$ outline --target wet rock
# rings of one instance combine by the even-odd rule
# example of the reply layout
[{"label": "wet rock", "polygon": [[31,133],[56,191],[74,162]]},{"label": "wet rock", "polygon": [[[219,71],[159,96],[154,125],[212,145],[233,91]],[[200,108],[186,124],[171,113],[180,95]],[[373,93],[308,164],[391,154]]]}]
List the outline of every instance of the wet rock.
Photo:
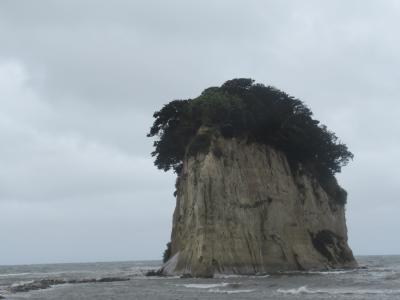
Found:
[{"label": "wet rock", "polygon": [[101,278],[95,281],[98,282],[111,282],[124,281],[128,281],[131,279],[127,277],[104,277],[106,278]]},{"label": "wet rock", "polygon": [[11,293],[23,292],[27,292],[33,290],[45,289],[48,288],[53,285],[64,284],[66,283],[66,281],[61,279],[43,279],[41,280],[23,283],[22,284],[12,285],[9,289]]},{"label": "wet rock", "polygon": [[160,268],[159,270],[149,270],[149,271],[145,273],[145,276],[151,277],[154,276],[164,276],[163,272]]},{"label": "wet rock", "polygon": [[12,293],[26,292],[34,290],[46,289],[55,285],[68,284],[97,283],[101,283],[121,281],[126,281],[131,279],[128,277],[104,277],[102,278],[96,278],[74,279],[69,280],[61,279],[47,279],[37,280],[29,282],[25,282],[20,284],[15,284],[9,287],[8,291]]}]

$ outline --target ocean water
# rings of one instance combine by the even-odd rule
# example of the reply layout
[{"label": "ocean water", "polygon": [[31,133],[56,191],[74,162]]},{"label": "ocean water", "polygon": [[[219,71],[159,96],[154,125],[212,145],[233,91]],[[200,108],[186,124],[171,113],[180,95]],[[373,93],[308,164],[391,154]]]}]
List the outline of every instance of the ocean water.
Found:
[{"label": "ocean water", "polygon": [[[13,266],[0,266],[0,295],[8,299],[162,299],[294,299],[400,299],[400,256],[360,256],[356,258],[362,268],[354,270],[340,270],[325,272],[305,272],[283,273],[260,276],[221,276],[211,279],[199,279],[170,277],[164,278],[143,276],[148,270],[155,269],[161,265],[159,261],[116,262],[102,263],[60,264]],[[28,290],[38,286],[44,289]]]}]

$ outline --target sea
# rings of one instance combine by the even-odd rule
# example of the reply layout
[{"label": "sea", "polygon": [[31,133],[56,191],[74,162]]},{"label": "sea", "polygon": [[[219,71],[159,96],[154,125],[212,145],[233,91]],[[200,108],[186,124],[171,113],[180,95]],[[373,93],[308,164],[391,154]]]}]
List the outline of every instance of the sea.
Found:
[{"label": "sea", "polygon": [[400,256],[357,256],[360,267],[352,270],[337,270],[322,272],[286,272],[253,276],[227,276],[221,275],[211,279],[145,276],[148,271],[156,269],[161,266],[161,261],[139,261],[29,265],[7,266],[0,266],[0,295],[5,299],[119,299],[166,299],[171,300],[186,299],[328,299],[400,299]]}]

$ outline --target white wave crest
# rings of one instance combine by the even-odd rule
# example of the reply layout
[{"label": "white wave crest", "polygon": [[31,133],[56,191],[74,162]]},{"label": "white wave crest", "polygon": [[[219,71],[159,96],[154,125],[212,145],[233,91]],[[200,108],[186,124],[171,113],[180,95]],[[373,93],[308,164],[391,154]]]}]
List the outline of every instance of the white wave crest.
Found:
[{"label": "white wave crest", "polygon": [[393,272],[390,274],[385,276],[384,279],[387,280],[396,280],[400,279],[400,273],[398,272]]},{"label": "white wave crest", "polygon": [[340,295],[400,295],[400,290],[383,290],[363,289],[365,290],[357,289],[308,289],[307,286],[300,286],[302,287],[291,289],[278,289],[277,292],[288,295],[311,294],[319,294]]},{"label": "white wave crest", "polygon": [[23,276],[34,274],[35,273],[26,272],[24,273],[10,273],[0,274],[0,277],[8,277]]},{"label": "white wave crest", "polygon": [[302,272],[306,274],[310,274],[327,275],[332,275],[341,274],[345,274],[350,273],[355,271],[353,270],[338,270],[334,271],[314,271]]},{"label": "white wave crest", "polygon": [[176,286],[183,286],[187,288],[207,289],[209,289],[221,287],[226,287],[230,285],[230,283],[220,283],[216,284],[180,284]]},{"label": "white wave crest", "polygon": [[214,278],[217,279],[224,279],[237,278],[246,277],[245,275],[231,274],[214,274]]},{"label": "white wave crest", "polygon": [[11,285],[11,287],[14,287],[12,288],[28,285],[34,283],[34,280],[30,280],[28,281],[24,281],[16,282]]},{"label": "white wave crest", "polygon": [[214,293],[218,293],[231,294],[244,293],[248,293],[256,291],[253,289],[246,289],[230,290],[213,289],[209,289],[208,291]]},{"label": "white wave crest", "polygon": [[312,291],[310,290],[305,286],[300,286],[302,287],[291,289],[286,290],[282,289],[278,289],[277,292],[279,293],[292,295],[305,294],[309,294],[316,293],[316,291]]},{"label": "white wave crest", "polygon": [[272,276],[268,274],[256,275],[248,275],[230,274],[214,274],[214,278],[218,279],[222,279],[239,278],[266,278]]}]

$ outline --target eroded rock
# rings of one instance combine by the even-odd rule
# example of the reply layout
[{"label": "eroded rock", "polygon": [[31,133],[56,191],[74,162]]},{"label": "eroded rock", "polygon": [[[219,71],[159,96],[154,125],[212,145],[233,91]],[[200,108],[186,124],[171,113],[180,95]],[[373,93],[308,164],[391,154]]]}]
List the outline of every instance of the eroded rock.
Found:
[{"label": "eroded rock", "polygon": [[353,267],[357,265],[347,241],[347,232],[343,199],[338,202],[334,195],[339,194],[343,197],[343,191],[335,180],[329,184],[329,190],[299,164],[295,169],[289,164],[285,154],[270,147],[237,139],[225,139],[219,136],[213,139],[208,152],[186,156],[177,184],[177,202],[174,214],[171,244],[171,258],[162,269],[163,274],[172,275],[189,274],[193,276],[210,277],[217,273],[230,274],[256,274],[279,271],[302,270],[318,270]]}]

